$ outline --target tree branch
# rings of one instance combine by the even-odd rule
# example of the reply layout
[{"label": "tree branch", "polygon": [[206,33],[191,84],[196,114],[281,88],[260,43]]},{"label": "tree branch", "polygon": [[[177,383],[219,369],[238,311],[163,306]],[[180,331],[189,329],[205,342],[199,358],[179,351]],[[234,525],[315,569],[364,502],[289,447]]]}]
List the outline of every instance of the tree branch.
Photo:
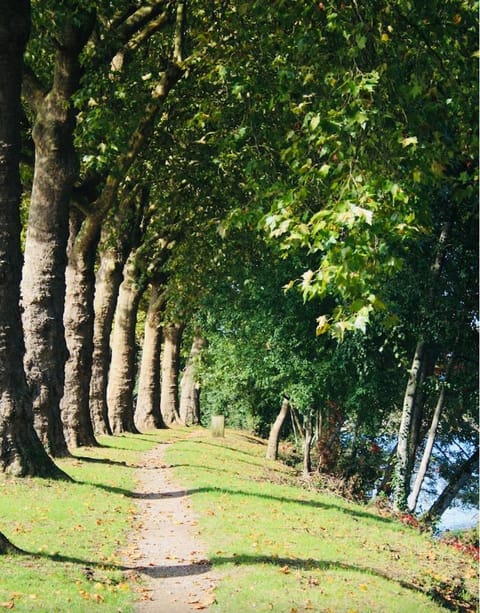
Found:
[{"label": "tree branch", "polygon": [[46,91],[39,79],[30,66],[26,65],[25,64],[22,83],[22,95],[30,108],[36,113],[37,113],[44,98],[47,92]]}]

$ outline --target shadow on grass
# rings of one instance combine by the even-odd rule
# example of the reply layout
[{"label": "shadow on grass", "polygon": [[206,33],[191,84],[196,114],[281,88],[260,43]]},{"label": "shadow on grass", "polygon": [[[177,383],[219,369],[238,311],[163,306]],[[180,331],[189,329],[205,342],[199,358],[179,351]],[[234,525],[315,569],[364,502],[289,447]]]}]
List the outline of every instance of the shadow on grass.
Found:
[{"label": "shadow on grass", "polygon": [[470,613],[477,610],[477,599],[475,595],[466,592],[453,598],[448,585],[428,586],[406,580],[379,569],[344,563],[339,561],[292,558],[275,558],[268,556],[241,554],[233,557],[214,556],[209,560],[214,567],[228,564],[239,565],[256,565],[260,564],[278,566],[282,568],[294,569],[298,571],[327,571],[332,570],[349,572],[373,576],[395,583],[403,588],[423,595],[430,598],[448,610]]},{"label": "shadow on grass", "polygon": [[[252,454],[234,447],[231,447],[227,445],[220,444],[216,444],[201,440],[185,439],[187,440],[176,441],[182,443],[184,442],[189,444],[202,445],[208,446],[217,449],[225,449],[232,452],[232,453],[244,455],[251,459],[252,459]],[[263,456],[258,456],[259,463],[262,463],[264,459]]]},{"label": "shadow on grass", "polygon": [[122,564],[109,562],[103,562],[66,555],[59,553],[33,552],[16,548],[16,551],[11,554],[17,557],[24,557],[35,560],[49,560],[52,562],[75,565],[81,567],[82,571],[89,580],[95,580],[93,574],[95,569],[102,571],[119,571],[125,573],[138,573],[146,575],[153,578],[158,578],[179,577],[202,574],[211,570],[211,564],[208,560],[203,560],[182,565],[156,565],[150,566]]},{"label": "shadow on grass", "polygon": [[213,566],[219,566],[227,564],[242,565],[257,565],[259,564],[277,566],[284,568],[307,571],[322,571],[337,570],[357,573],[371,575],[395,582],[407,589],[423,593],[425,594],[425,590],[420,586],[404,580],[398,577],[394,577],[385,572],[373,568],[344,563],[338,561],[292,558],[277,558],[269,556],[242,554],[230,557],[212,557],[210,560]]},{"label": "shadow on grass", "polygon": [[131,465],[124,461],[118,461],[112,460],[108,458],[96,458],[85,456],[74,456],[74,459],[84,462],[91,463],[95,463],[120,466],[128,468],[136,468],[140,466]]},{"label": "shadow on grass", "polygon": [[[153,500],[171,497],[182,497],[205,493],[215,493],[223,495],[256,497],[261,500],[291,504],[318,509],[338,511],[359,519],[365,519],[380,523],[389,524],[396,523],[388,517],[383,517],[364,511],[349,508],[331,503],[278,496],[251,491],[237,490],[221,487],[201,487],[167,492],[161,491],[141,492],[137,492],[113,486],[85,481],[77,481],[76,483],[92,486],[114,494],[118,494],[133,499],[142,499]],[[211,468],[195,466],[195,468],[203,468],[207,470]]]}]

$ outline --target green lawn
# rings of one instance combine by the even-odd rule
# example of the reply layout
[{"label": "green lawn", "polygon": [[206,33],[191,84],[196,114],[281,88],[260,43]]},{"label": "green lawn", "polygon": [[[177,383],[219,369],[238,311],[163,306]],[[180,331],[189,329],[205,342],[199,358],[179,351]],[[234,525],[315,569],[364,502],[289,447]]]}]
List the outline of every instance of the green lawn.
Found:
[{"label": "green lawn", "polygon": [[295,486],[291,468],[264,460],[264,443],[244,433],[227,431],[225,439],[212,438],[208,431],[183,429],[146,435],[102,438],[103,447],[78,450],[77,457],[58,463],[76,482],[61,483],[37,479],[15,479],[0,477],[0,530],[28,554],[0,556],[0,606],[20,611],[131,612],[135,589],[121,571],[121,556],[131,524],[134,501],[130,496],[135,468],[142,452],[150,449],[155,442],[176,441],[167,449],[167,458],[182,485],[190,490],[192,505],[199,516],[199,529],[219,580],[213,612],[274,611],[280,613],[308,611],[355,612],[382,611],[386,613],[455,610],[476,611],[477,565],[471,558],[381,514],[375,509],[347,503],[342,499]]}]

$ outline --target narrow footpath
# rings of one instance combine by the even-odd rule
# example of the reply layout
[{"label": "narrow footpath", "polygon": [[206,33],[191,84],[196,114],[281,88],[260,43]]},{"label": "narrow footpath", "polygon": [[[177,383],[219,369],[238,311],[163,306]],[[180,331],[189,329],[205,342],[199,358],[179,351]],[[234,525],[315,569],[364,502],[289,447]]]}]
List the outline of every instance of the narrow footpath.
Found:
[{"label": "narrow footpath", "polygon": [[164,453],[168,444],[159,444],[145,455],[138,470],[134,495],[136,510],[133,522],[134,526],[125,556],[125,562],[131,574],[138,579],[138,597],[135,613],[186,613],[191,611],[206,610],[213,601],[214,578],[197,530],[197,522],[189,502],[188,492],[176,484],[171,467],[164,463]]}]

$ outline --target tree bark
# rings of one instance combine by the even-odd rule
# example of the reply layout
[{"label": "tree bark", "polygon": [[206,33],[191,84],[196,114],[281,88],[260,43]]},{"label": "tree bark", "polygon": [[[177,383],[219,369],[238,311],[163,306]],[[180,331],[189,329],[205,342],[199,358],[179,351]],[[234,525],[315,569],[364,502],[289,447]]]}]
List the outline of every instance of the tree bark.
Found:
[{"label": "tree bark", "polygon": [[79,86],[81,72],[79,57],[93,26],[93,20],[83,23],[75,23],[67,17],[61,42],[57,48],[52,89],[46,94],[38,89],[29,91],[27,96],[35,112],[33,135],[35,146],[35,166],[25,246],[25,260],[22,284],[23,316],[26,350],[24,363],[32,396],[36,430],[47,449],[53,456],[64,456],[68,453],[62,427],[60,413],[60,400],[63,394],[64,367],[67,356],[63,323],[63,310],[65,295],[65,277],[69,206],[72,187],[78,175],[78,165],[73,144],[75,116],[71,98]]},{"label": "tree bark", "polygon": [[183,324],[167,324],[163,329],[164,339],[161,361],[161,398],[160,405],[162,417],[167,428],[175,423],[181,423],[180,417],[178,411],[179,407],[178,388],[179,365],[181,341],[184,327]]},{"label": "tree bark", "polygon": [[281,429],[286,418],[290,407],[289,398],[283,397],[280,411],[271,427],[267,446],[266,459],[273,460],[277,460],[278,456],[278,452],[279,440]]},{"label": "tree bark", "polygon": [[311,449],[313,437],[313,422],[312,415],[310,414],[305,418],[304,435],[303,464],[303,474],[306,476],[310,475],[312,471],[311,453]]},{"label": "tree bark", "polygon": [[67,285],[64,320],[69,357],[66,363],[64,396],[62,400],[62,415],[65,433],[69,446],[74,448],[82,446],[94,446],[98,444],[95,438],[89,408],[89,393],[93,347],[93,316],[94,270],[96,247],[96,241],[92,241],[85,251],[75,251],[74,247],[77,235],[82,222],[82,215],[72,208],[71,217],[69,246],[68,250]]},{"label": "tree bark", "polygon": [[201,353],[205,345],[205,341],[197,330],[195,333],[187,363],[183,372],[180,388],[181,392],[179,412],[181,421],[188,426],[200,423],[200,386],[196,379],[196,370],[198,361]]},{"label": "tree bark", "polygon": [[[21,227],[19,214],[21,191],[19,168],[20,150],[20,131],[19,124],[21,112],[20,95],[23,61],[23,54],[30,30],[30,3],[25,0],[6,0],[2,6],[2,21],[0,25],[0,105],[2,110],[0,116],[0,470],[16,476],[36,475],[44,477],[67,478],[56,466],[47,454],[34,429],[32,405],[27,386],[23,364],[24,347],[19,304],[20,298],[21,259],[20,238]],[[5,551],[9,542],[1,535],[0,552]]]},{"label": "tree bark", "polygon": [[102,250],[99,267],[96,276],[94,306],[94,325],[92,371],[90,386],[90,413],[95,434],[104,434],[108,435],[112,433],[108,417],[107,394],[108,373],[111,359],[110,339],[119,289],[122,279],[122,272],[126,258],[122,252],[115,248],[107,248]]},{"label": "tree bark", "polygon": [[[425,366],[426,352],[426,344],[424,339],[422,335],[418,340],[406,389],[404,398],[401,421],[398,434],[397,455],[394,478],[393,491],[394,495],[393,506],[398,511],[404,511],[409,507],[407,502],[410,491],[410,483],[415,459],[416,445],[415,436],[419,431],[414,422],[422,417],[418,414],[419,408],[415,404],[418,399],[419,389],[419,380]],[[430,276],[431,282],[429,290],[429,299],[433,300],[447,250],[447,242],[452,226],[452,219],[447,219],[444,223],[437,244],[434,260],[430,268]]]},{"label": "tree bark", "polygon": [[139,378],[137,399],[134,417],[136,427],[141,431],[145,431],[165,427],[160,410],[160,362],[162,335],[161,318],[164,302],[163,292],[161,287],[154,282],[151,286],[151,294],[146,318]]},{"label": "tree bark", "polygon": [[451,504],[458,493],[472,475],[474,470],[478,468],[479,454],[478,446],[471,456],[461,465],[458,468],[440,495],[423,517],[428,522],[432,522],[440,518]]},{"label": "tree bark", "polygon": [[405,511],[407,508],[407,501],[410,489],[411,472],[409,458],[409,450],[412,414],[414,409],[415,396],[417,391],[419,375],[424,355],[425,344],[423,339],[420,339],[417,344],[404,397],[402,415],[398,436],[396,469],[394,479],[394,508],[399,511]]},{"label": "tree bark", "polygon": [[136,251],[132,251],[124,267],[123,280],[120,288],[115,315],[112,344],[112,354],[107,391],[108,417],[113,434],[128,432],[138,433],[134,420],[133,396],[135,381],[135,366],[136,350],[135,333],[138,305],[143,291],[137,282],[137,274],[135,262]]},{"label": "tree bark", "polygon": [[421,462],[415,480],[410,501],[409,508],[412,513],[415,510],[420,492],[430,461],[437,431],[443,409],[445,405],[446,393],[446,386],[450,373],[453,361],[453,353],[449,359],[444,380],[440,382],[440,391],[434,411],[425,446]]}]

